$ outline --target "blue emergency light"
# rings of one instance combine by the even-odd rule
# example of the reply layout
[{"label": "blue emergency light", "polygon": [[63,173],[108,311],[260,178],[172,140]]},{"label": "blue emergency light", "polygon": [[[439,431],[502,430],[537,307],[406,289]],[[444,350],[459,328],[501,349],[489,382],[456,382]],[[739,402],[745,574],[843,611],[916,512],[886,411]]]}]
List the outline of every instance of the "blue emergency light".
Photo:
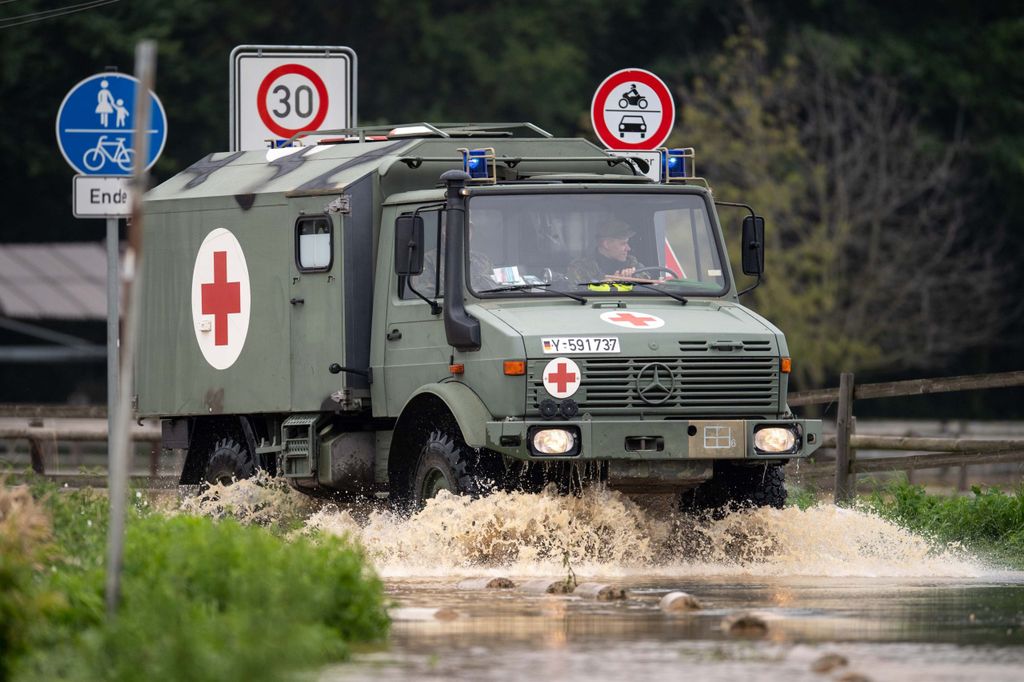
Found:
[{"label": "blue emergency light", "polygon": [[494,148],[482,148],[480,149],[459,149],[463,157],[463,169],[470,177],[470,182],[496,183],[496,156]]},{"label": "blue emergency light", "polygon": [[693,148],[679,148],[675,149],[661,149],[661,178],[663,183],[679,182],[695,178],[695,171],[694,164],[695,156]]}]

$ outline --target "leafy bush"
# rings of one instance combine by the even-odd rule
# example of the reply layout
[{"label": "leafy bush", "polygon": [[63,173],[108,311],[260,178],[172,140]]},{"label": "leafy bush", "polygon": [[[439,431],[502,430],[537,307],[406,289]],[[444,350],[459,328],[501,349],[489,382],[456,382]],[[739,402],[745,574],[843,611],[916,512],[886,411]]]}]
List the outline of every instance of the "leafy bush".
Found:
[{"label": "leafy bush", "polygon": [[377,640],[386,633],[387,625],[380,582],[368,573],[362,553],[337,538],[300,538],[288,542],[265,528],[243,526],[235,521],[151,513],[138,504],[131,512],[126,533],[121,605],[116,619],[106,620],[103,601],[107,500],[95,494],[76,492],[46,496],[46,504],[53,517],[54,541],[60,557],[40,577],[40,589],[64,595],[63,602],[49,611],[45,626],[34,633],[29,654],[20,658],[16,670],[21,679],[188,680],[276,680],[292,672],[346,657],[350,642]]},{"label": "leafy bush", "polygon": [[872,496],[868,504],[879,513],[909,528],[946,542],[955,541],[998,560],[1024,568],[1024,485],[1010,495],[996,489],[983,490],[976,486],[972,489],[973,495],[968,497],[948,497],[927,494],[923,487],[899,482]]},{"label": "leafy bush", "polygon": [[50,546],[50,528],[49,519],[24,486],[6,488],[0,477],[0,680],[7,679],[12,658],[28,649],[31,625],[44,615],[47,597],[36,589],[35,581]]}]

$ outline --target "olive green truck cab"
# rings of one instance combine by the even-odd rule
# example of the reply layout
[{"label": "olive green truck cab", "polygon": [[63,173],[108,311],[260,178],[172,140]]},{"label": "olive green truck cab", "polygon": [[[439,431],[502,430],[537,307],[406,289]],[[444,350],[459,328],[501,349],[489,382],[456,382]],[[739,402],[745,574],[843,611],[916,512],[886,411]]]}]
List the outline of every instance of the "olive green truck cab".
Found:
[{"label": "olive green truck cab", "polygon": [[[697,179],[666,171],[662,183],[647,178],[644,162],[615,156],[581,139],[558,139],[529,124],[419,124],[392,129],[348,131],[310,146],[211,154],[146,194],[141,336],[136,377],[137,413],[162,419],[164,448],[187,451],[181,485],[227,482],[265,468],[310,494],[375,495],[415,505],[443,490],[475,495],[498,489],[538,490],[552,483],[565,492],[592,481],[631,493],[677,493],[684,508],[730,503],[783,504],[783,463],[810,455],[820,444],[820,422],[795,418],[786,402],[790,362],[785,337],[771,323],[740,304],[712,193]],[[744,270],[761,277],[763,224],[752,212],[743,220]]]}]

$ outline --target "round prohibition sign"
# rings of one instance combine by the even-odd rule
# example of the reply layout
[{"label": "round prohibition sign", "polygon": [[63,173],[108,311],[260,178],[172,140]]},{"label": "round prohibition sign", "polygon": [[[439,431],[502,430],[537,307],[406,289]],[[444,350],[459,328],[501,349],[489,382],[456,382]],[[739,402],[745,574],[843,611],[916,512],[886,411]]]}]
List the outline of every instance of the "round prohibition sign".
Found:
[{"label": "round prohibition sign", "polygon": [[[264,77],[259,86],[256,99],[257,109],[260,117],[265,126],[273,133],[283,138],[289,138],[302,131],[318,129],[323,122],[327,115],[329,102],[328,92],[323,81],[317,73],[308,67],[300,64],[285,64],[272,70]],[[317,109],[310,122],[297,128],[287,128],[280,124],[274,117],[267,105],[267,97],[271,87],[276,81],[283,77],[292,74],[307,78],[316,90],[318,98],[318,104]],[[294,107],[298,110],[297,100]]]},{"label": "round prohibition sign", "polygon": [[[599,139],[607,148],[619,150],[653,150],[661,146],[671,133],[675,120],[675,108],[673,99],[667,86],[657,75],[643,69],[631,68],[617,71],[606,78],[597,89],[592,101],[591,114],[593,128]],[[647,103],[645,97],[626,94],[632,84],[641,84],[645,90],[651,93],[656,101]],[[638,142],[629,142],[623,139],[623,131],[635,132],[641,130],[638,124],[642,126],[642,139]],[[609,111],[615,112],[610,117],[620,120],[618,136],[608,125]],[[650,121],[657,121],[656,126],[650,126]],[[634,106],[631,100],[634,96],[637,98]]]}]

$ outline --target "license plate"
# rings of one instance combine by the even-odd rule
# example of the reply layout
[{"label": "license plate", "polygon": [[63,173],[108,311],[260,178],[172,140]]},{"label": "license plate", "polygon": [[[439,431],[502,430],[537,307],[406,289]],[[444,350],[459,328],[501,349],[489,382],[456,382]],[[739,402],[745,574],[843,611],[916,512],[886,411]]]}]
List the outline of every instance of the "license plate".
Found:
[{"label": "license plate", "polygon": [[545,354],[585,354],[620,353],[619,337],[547,337],[542,339],[542,349]]}]

